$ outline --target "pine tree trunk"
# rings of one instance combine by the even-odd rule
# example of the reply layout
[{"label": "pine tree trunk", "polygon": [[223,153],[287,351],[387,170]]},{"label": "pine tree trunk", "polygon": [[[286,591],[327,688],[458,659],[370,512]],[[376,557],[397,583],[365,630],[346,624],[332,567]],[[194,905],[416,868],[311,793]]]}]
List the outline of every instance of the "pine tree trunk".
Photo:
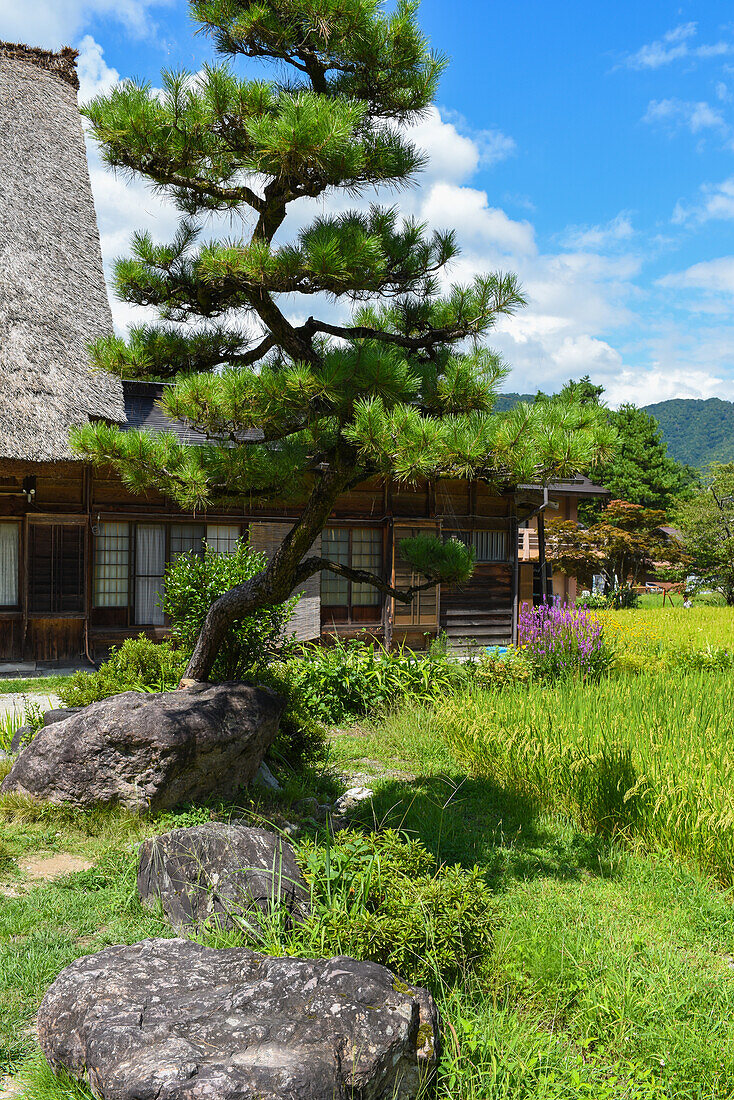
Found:
[{"label": "pine tree trunk", "polygon": [[263,607],[274,606],[287,600],[303,576],[299,575],[299,566],[327,521],[337,499],[346,485],[347,477],[339,464],[335,462],[335,466],[320,474],[302,514],[264,570],[244,583],[233,588],[217,599],[209,609],[182,681],[206,681],[210,675],[215,661],[230,626]]}]

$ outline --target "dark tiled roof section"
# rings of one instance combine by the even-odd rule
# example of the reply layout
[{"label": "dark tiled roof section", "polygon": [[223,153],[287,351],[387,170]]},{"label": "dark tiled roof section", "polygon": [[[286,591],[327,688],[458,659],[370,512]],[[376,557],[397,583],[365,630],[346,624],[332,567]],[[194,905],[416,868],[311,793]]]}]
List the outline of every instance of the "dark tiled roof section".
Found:
[{"label": "dark tiled roof section", "polygon": [[[123,390],[126,416],[127,420],[125,429],[142,429],[152,432],[172,434],[183,443],[194,445],[201,445],[207,442],[205,435],[189,427],[183,422],[171,419],[165,415],[158,403],[166,388],[170,388],[171,383],[164,383],[140,381],[123,381]],[[256,440],[261,433],[254,431],[247,435]]]}]

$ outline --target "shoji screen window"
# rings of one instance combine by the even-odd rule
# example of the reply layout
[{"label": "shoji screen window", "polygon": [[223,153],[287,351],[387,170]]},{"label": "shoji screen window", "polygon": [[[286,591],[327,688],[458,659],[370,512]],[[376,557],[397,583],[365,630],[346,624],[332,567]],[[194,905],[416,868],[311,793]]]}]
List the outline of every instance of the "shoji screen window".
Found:
[{"label": "shoji screen window", "polygon": [[104,522],[99,525],[95,540],[94,574],[93,593],[95,608],[127,608],[129,600],[130,544],[130,526],[128,522]]},{"label": "shoji screen window", "polygon": [[[321,602],[325,621],[344,622],[374,622],[380,620],[382,599],[380,592],[371,585],[348,580],[324,570],[321,575]],[[324,557],[341,564],[365,570],[380,576],[382,572],[382,533],[379,529],[363,528],[326,528],[322,534],[322,553]]]},{"label": "shoji screen window", "polygon": [[228,554],[233,553],[241,536],[241,530],[239,525],[211,524],[206,527],[206,543],[216,554]]},{"label": "shoji screen window", "polygon": [[[380,577],[382,570],[382,530],[370,528],[352,528],[351,533],[351,564],[353,568],[362,569]],[[365,583],[351,582],[351,593],[352,619],[373,621],[379,618],[383,597],[377,588]]]},{"label": "shoji screen window", "polygon": [[[329,620],[344,621],[349,620],[349,597],[350,585],[346,579],[327,571],[321,571],[321,605]],[[322,553],[324,557],[339,564],[349,565],[349,530],[345,528],[326,528],[322,533]]]},{"label": "shoji screen window", "polygon": [[135,565],[135,622],[139,625],[164,625],[164,615],[161,604],[166,557],[166,528],[164,524],[138,524],[136,528]]},{"label": "shoji screen window", "polygon": [[170,529],[170,558],[172,562],[185,553],[194,552],[198,557],[203,557],[206,528],[204,524],[173,524]]},{"label": "shoji screen window", "polygon": [[19,600],[19,524],[15,522],[0,522],[0,607],[7,608],[14,608],[18,606]]}]

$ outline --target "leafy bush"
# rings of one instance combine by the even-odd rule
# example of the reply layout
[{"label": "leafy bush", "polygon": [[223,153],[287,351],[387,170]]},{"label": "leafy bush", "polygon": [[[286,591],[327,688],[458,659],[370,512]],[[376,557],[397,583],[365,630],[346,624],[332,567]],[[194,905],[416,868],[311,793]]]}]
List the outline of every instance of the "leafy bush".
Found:
[{"label": "leafy bush", "polygon": [[[220,554],[205,545],[203,557],[192,551],[181,555],[166,569],[163,606],[171,620],[173,636],[183,652],[191,654],[209,608],[218,597],[262,571],[267,563],[266,554],[255,551],[242,540],[231,554]],[[273,657],[282,656],[286,646],[285,628],[298,601],[297,595],[280,605],[261,609],[229,627],[211,673],[212,681],[239,680],[264,668]]]},{"label": "leafy bush", "polygon": [[609,602],[607,597],[600,593],[595,593],[586,591],[581,593],[576,600],[575,606],[579,609],[587,609],[599,610],[609,608]]},{"label": "leafy bush", "polygon": [[111,650],[109,659],[93,672],[76,672],[63,683],[58,690],[59,696],[67,707],[83,707],[95,701],[130,690],[143,691],[166,691],[175,688],[184,670],[186,661],[185,655],[169,641],[155,643],[142,634],[135,638],[126,639],[121,646]]},{"label": "leafy bush", "polygon": [[283,663],[274,662],[257,674],[257,683],[270,687],[285,699],[286,703],[275,740],[268,751],[268,759],[273,759],[292,768],[301,768],[308,765],[323,764],[327,757],[327,741],[325,727],[314,715],[297,677],[293,675],[294,661]]},{"label": "leafy bush", "polygon": [[586,677],[596,677],[609,670],[613,661],[613,650],[605,643],[603,626],[600,620],[583,609],[573,609],[555,602],[534,607],[524,605],[519,618],[518,638],[521,649],[538,676],[551,679],[576,673]]},{"label": "leafy bush", "polygon": [[437,646],[426,655],[418,655],[405,648],[392,651],[356,640],[344,642],[338,639],[331,647],[316,646],[304,648],[300,658],[286,662],[280,674],[290,685],[289,689],[311,717],[323,722],[336,724],[377,712],[407,696],[429,699],[441,694],[450,693],[468,682],[470,674],[459,662],[451,659]]},{"label": "leafy bush", "polygon": [[523,652],[515,647],[509,647],[507,652],[503,655],[495,649],[485,652],[478,662],[475,673],[475,679],[480,686],[487,687],[500,687],[508,684],[527,683],[531,681],[533,676],[533,665]]},{"label": "leafy bush", "polygon": [[607,605],[613,609],[617,610],[624,609],[636,609],[639,605],[639,598],[637,594],[631,586],[625,584],[614,588],[609,594],[607,598]]},{"label": "leafy bush", "polygon": [[492,941],[492,896],[479,870],[437,865],[432,854],[417,840],[405,839],[392,830],[376,834],[364,834],[352,830],[340,833],[337,841],[300,843],[297,854],[311,891],[312,913],[303,925],[289,931],[276,922],[264,931],[266,951],[302,955],[346,955],[387,965],[402,980],[436,987],[466,974],[488,956]]}]

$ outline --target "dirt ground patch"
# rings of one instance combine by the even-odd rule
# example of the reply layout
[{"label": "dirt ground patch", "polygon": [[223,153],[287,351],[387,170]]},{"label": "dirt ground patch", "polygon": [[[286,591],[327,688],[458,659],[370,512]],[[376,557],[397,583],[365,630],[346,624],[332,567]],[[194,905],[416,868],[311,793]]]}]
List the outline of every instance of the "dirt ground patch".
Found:
[{"label": "dirt ground patch", "polygon": [[2,1077],[0,1080],[0,1100],[14,1100],[21,1095],[21,1089],[19,1084],[12,1077]]},{"label": "dirt ground patch", "polygon": [[80,857],[64,853],[56,853],[45,855],[36,855],[20,860],[18,865],[21,870],[32,879],[41,880],[51,880],[61,875],[84,871],[89,869],[93,866],[92,862]]}]

